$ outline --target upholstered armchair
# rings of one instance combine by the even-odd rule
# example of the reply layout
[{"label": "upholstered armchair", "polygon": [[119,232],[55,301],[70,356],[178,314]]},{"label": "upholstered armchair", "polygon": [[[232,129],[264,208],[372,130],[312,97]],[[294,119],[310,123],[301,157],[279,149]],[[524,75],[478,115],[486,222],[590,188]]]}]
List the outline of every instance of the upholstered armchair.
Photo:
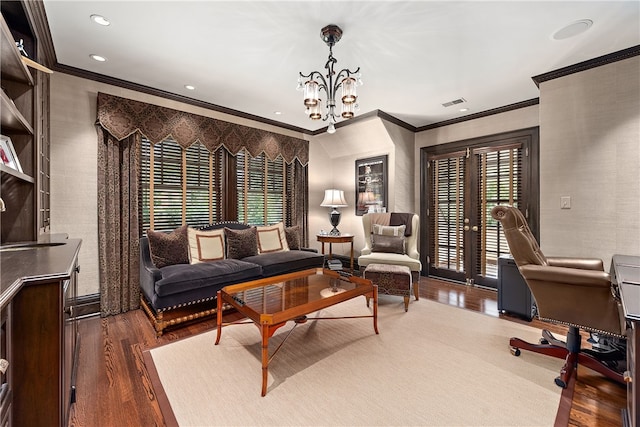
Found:
[{"label": "upholstered armchair", "polygon": [[569,327],[566,343],[555,338],[549,331],[545,330],[539,344],[532,344],[517,338],[511,338],[510,343],[513,353],[518,356],[521,349],[566,359],[559,377],[555,381],[558,386],[566,387],[579,363],[618,382],[623,382],[623,377],[615,363],[624,359],[624,352],[617,349],[602,350],[597,348],[589,349],[581,347],[580,329],[616,339],[624,339],[626,331],[624,318],[616,289],[612,287],[609,274],[604,271],[602,259],[594,259],[545,257],[522,214],[517,208],[510,206],[495,206],[490,215],[501,223],[511,254],[536,301],[539,319],[565,325]]},{"label": "upholstered armchair", "polygon": [[391,221],[391,217],[397,215],[394,213],[366,213],[362,217],[365,245],[358,259],[360,270],[364,271],[369,264],[387,264],[407,266],[411,271],[413,282],[417,284],[419,281],[420,272],[422,268],[418,247],[419,225],[419,216],[416,214],[409,215],[405,214],[398,214],[397,218],[405,218],[406,227],[408,227],[405,236],[405,253],[380,252],[372,251],[372,244],[371,235],[375,224],[383,226],[398,225],[401,221],[397,223]]}]

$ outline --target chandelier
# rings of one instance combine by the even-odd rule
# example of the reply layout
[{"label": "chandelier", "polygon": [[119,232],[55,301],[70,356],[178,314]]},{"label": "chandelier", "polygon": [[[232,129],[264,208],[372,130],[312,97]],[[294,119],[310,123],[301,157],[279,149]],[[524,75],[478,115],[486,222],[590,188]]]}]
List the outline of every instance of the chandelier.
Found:
[{"label": "chandelier", "polygon": [[[329,48],[329,56],[325,65],[326,73],[324,77],[320,71],[313,71],[308,74],[299,73],[298,84],[298,90],[303,90],[304,104],[306,108],[305,113],[313,120],[321,119],[329,122],[327,133],[335,133],[335,124],[340,116],[346,119],[354,117],[358,108],[356,90],[356,86],[362,85],[361,76],[359,72],[359,67],[354,71],[344,68],[336,74],[333,67],[337,62],[333,55],[332,48],[341,38],[343,32],[338,26],[330,24],[321,29],[321,37]],[[336,110],[336,95],[341,88],[341,111],[339,115]],[[325,103],[326,113],[323,118],[322,101],[319,96],[321,91],[325,92],[327,98]]]}]

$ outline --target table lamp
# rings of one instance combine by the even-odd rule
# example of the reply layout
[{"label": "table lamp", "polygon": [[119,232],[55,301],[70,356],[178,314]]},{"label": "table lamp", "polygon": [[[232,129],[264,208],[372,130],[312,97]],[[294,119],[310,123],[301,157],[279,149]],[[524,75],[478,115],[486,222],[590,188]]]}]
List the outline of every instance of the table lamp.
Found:
[{"label": "table lamp", "polygon": [[341,235],[337,227],[340,221],[341,213],[336,209],[339,207],[344,207],[348,206],[345,200],[343,191],[336,189],[326,189],[325,192],[324,199],[320,206],[325,207],[331,207],[332,209],[329,214],[330,223],[333,227],[329,234],[332,235],[337,236]]}]

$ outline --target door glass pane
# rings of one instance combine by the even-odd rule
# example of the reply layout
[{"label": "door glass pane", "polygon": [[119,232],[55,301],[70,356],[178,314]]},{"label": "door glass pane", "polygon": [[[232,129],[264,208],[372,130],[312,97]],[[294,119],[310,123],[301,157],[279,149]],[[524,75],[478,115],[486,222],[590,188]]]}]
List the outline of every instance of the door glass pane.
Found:
[{"label": "door glass pane", "polygon": [[521,203],[522,193],[522,149],[518,147],[510,147],[502,149],[498,148],[492,151],[487,151],[477,154],[479,192],[478,197],[479,205],[477,209],[479,229],[478,237],[479,241],[477,257],[476,272],[483,277],[497,278],[497,261],[500,255],[509,253],[508,246],[498,222],[491,217],[491,211],[495,205],[508,204],[518,207]]},{"label": "door glass pane", "polygon": [[432,160],[434,188],[432,190],[433,197],[432,204],[434,223],[433,261],[436,268],[440,268],[458,271],[464,271],[464,243],[463,239],[464,197],[464,176],[465,162],[464,156]]}]

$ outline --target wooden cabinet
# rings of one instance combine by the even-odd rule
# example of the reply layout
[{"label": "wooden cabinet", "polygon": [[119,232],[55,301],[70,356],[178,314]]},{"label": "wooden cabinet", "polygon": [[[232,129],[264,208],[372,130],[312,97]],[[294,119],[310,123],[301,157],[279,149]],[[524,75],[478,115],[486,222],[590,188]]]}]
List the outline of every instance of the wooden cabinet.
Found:
[{"label": "wooden cabinet", "polygon": [[7,365],[10,358],[9,354],[10,332],[11,329],[9,319],[10,307],[8,306],[1,310],[0,321],[0,357],[2,360],[4,372],[0,376],[0,426],[4,427],[11,425],[11,409],[12,397],[10,383],[10,370]]},{"label": "wooden cabinet", "polygon": [[2,358],[9,361],[9,368],[1,380],[6,397],[0,397],[1,409],[0,426],[68,426],[71,405],[75,402],[75,377],[77,362],[79,338],[76,318],[71,304],[77,296],[77,276],[80,270],[77,262],[80,240],[66,239],[58,245],[2,252],[2,298]]},{"label": "wooden cabinet", "polygon": [[0,35],[1,55],[0,59],[1,79],[1,99],[0,130],[2,134],[10,139],[18,158],[22,171],[17,170],[0,162],[0,194],[7,209],[1,214],[0,243],[36,240],[38,235],[49,231],[49,166],[48,162],[49,132],[49,75],[30,69],[22,62],[20,53],[16,45],[16,40],[23,40],[26,49],[31,49],[30,55],[32,59],[37,58],[38,50],[37,38],[30,30],[28,15],[21,2],[2,2],[2,15],[0,19]]}]

